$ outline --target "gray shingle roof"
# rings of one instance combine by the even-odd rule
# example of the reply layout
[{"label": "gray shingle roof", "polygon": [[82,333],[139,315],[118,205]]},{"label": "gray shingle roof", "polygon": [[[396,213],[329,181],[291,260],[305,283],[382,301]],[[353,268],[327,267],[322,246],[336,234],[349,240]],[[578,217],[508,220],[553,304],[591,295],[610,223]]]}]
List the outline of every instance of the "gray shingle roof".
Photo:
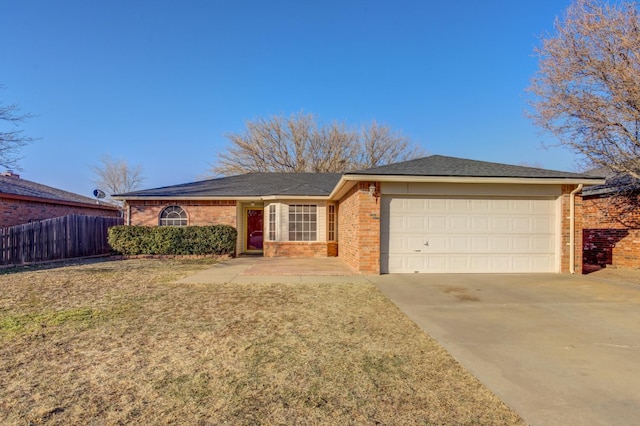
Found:
[{"label": "gray shingle roof", "polygon": [[0,175],[0,193],[28,197],[32,197],[57,201],[62,202],[70,202],[96,205],[96,201],[94,199],[48,186],[37,183],[14,176],[8,176]]},{"label": "gray shingle roof", "polygon": [[138,197],[158,197],[162,198],[179,197],[255,197],[275,195],[280,196],[328,196],[340,179],[341,174],[331,173],[249,173],[247,174],[213,179],[152,189],[131,192],[124,194],[118,194],[114,196],[119,198]]},{"label": "gray shingle roof", "polygon": [[357,175],[384,175],[407,176],[429,176],[452,177],[486,177],[509,178],[568,178],[591,179],[600,179],[599,177],[582,174],[536,168],[457,158],[438,155],[433,155],[426,157],[349,173]]},{"label": "gray shingle roof", "polygon": [[618,173],[614,172],[607,168],[603,167],[584,172],[589,175],[605,176],[606,180],[605,184],[586,187],[582,192],[583,196],[587,196],[604,195],[616,193],[624,193],[637,192],[640,188],[640,181],[627,174]]}]

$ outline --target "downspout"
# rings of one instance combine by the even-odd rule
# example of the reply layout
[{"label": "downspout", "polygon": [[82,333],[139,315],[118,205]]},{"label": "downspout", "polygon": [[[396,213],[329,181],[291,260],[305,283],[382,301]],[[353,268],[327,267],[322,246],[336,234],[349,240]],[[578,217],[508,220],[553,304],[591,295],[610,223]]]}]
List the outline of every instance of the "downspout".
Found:
[{"label": "downspout", "polygon": [[570,194],[570,243],[569,241],[570,249],[570,265],[569,269],[571,274],[576,274],[575,267],[575,195],[583,189],[583,184],[579,184]]}]

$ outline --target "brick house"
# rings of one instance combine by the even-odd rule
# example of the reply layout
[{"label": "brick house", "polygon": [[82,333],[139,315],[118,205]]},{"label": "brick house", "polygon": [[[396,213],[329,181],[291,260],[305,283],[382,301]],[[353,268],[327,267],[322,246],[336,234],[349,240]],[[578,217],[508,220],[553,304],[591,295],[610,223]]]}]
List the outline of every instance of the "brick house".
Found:
[{"label": "brick house", "polygon": [[83,215],[118,217],[121,211],[115,206],[103,203],[98,204],[93,199],[23,179],[17,174],[10,172],[5,172],[0,175],[0,228],[4,228],[46,219],[74,214]]},{"label": "brick house", "polygon": [[626,268],[640,268],[640,184],[634,179],[626,175],[615,174],[605,169],[597,169],[587,173],[595,175],[605,176],[606,180],[605,184],[588,187],[582,191],[583,229],[583,244],[584,262],[589,268],[596,267],[603,267],[607,265]]},{"label": "brick house", "polygon": [[239,235],[236,253],[255,253],[267,256],[338,256],[360,272],[366,274],[432,272],[571,272],[582,270],[581,205],[574,200],[581,187],[605,183],[603,179],[587,175],[433,155],[423,158],[346,174],[299,173],[253,173],[115,195],[113,198],[125,201],[125,224],[146,226],[228,224],[237,228]]}]

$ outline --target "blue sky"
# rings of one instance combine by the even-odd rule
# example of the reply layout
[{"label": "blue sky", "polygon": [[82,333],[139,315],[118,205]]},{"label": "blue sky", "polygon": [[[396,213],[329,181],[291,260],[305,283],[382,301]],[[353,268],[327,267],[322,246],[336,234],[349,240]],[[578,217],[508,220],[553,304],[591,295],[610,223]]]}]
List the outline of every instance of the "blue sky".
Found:
[{"label": "blue sky", "polygon": [[189,182],[202,177],[226,145],[225,133],[243,131],[247,119],[304,111],[317,114],[321,121],[343,121],[355,126],[375,120],[400,130],[428,153],[515,164],[525,162],[559,170],[575,170],[573,154],[558,148],[541,149],[541,142],[553,143],[553,139],[541,136],[525,116],[525,89],[538,64],[532,52],[541,34],[552,29],[554,18],[562,14],[570,2],[558,0],[518,1],[509,0],[407,1],[174,1],[0,0],[0,84],[0,101],[19,104],[23,111],[37,115],[21,126],[29,136],[41,138],[23,151],[21,177],[89,196],[94,188],[91,167],[104,153],[144,167],[145,188]]}]

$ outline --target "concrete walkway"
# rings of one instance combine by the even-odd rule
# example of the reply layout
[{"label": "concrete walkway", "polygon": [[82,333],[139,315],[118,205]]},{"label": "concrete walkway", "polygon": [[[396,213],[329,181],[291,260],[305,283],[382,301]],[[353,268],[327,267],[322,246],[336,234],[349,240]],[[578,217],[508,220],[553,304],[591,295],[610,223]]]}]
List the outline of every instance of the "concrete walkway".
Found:
[{"label": "concrete walkway", "polygon": [[634,425],[640,423],[640,285],[576,275],[561,274],[513,275],[482,275],[417,274],[369,277],[397,306],[433,337],[466,368],[532,425]]},{"label": "concrete walkway", "polygon": [[330,283],[334,282],[365,283],[371,282],[364,276],[358,274],[339,258],[267,258],[259,256],[244,256],[217,263],[211,268],[187,277],[178,281],[180,283]]}]

